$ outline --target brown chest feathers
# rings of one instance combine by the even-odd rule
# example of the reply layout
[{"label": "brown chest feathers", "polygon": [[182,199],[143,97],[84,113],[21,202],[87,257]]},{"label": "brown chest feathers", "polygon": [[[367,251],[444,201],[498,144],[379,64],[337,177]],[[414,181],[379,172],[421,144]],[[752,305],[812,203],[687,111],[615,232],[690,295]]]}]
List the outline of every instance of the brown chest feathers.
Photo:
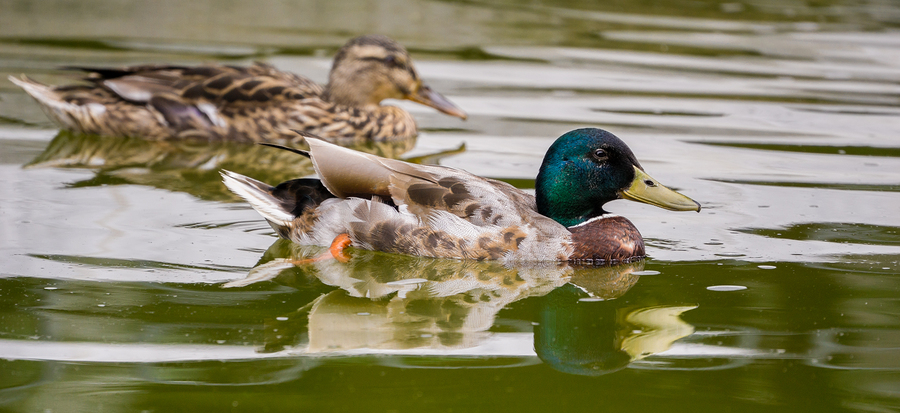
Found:
[{"label": "brown chest feathers", "polygon": [[568,261],[575,263],[588,264],[608,264],[628,262],[643,258],[645,254],[643,239],[636,227],[626,218],[619,216],[604,216],[573,227],[568,228],[572,234],[572,238],[575,250]]}]

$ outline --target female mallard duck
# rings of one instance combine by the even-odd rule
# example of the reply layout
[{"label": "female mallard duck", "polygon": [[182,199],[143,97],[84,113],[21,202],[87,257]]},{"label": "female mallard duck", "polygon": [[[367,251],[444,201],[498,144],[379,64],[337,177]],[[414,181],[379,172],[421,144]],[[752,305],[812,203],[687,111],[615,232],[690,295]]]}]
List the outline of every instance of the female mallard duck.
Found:
[{"label": "female mallard duck", "polygon": [[441,95],[426,86],[419,77],[405,48],[385,36],[369,35],[353,39],[340,49],[335,57],[328,84],[323,88],[310,80],[260,63],[247,67],[217,66],[190,67],[154,65],[137,66],[115,69],[75,68],[89,73],[90,85],[47,86],[25,78],[8,78],[37,100],[48,115],[64,127],[78,132],[108,136],[132,136],[155,140],[189,138],[257,142],[290,140],[298,136],[291,129],[306,131],[331,140],[349,140],[396,141],[409,139],[417,135],[416,123],[408,112],[396,106],[383,106],[379,103],[386,99],[407,99],[427,105],[447,114],[465,119],[466,114]]},{"label": "female mallard duck", "polygon": [[558,138],[546,154],[536,180],[535,197],[503,182],[479,177],[457,169],[430,165],[416,165],[357,152],[315,139],[308,139],[309,152],[293,150],[311,158],[320,179],[298,179],[285,182],[275,187],[235,173],[222,171],[226,186],[249,202],[281,236],[301,244],[332,245],[336,256],[342,246],[337,243],[348,238],[350,245],[359,248],[420,256],[517,262],[528,261],[621,262],[643,257],[645,253],[642,237],[632,223],[624,217],[607,214],[601,207],[608,201],[624,198],[678,211],[700,211],[699,203],[661,185],[645,173],[630,149],[617,137],[603,130],[588,128],[571,131]]}]

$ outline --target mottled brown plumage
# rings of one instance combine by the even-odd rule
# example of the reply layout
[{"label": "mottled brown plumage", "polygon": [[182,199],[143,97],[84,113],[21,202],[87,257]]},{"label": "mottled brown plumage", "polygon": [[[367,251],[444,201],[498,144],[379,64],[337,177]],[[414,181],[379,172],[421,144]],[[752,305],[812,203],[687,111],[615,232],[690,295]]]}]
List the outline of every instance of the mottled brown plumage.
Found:
[{"label": "mottled brown plumage", "polygon": [[322,87],[307,79],[259,62],[248,67],[147,65],[111,69],[101,68],[71,68],[88,72],[88,84],[50,87],[26,78],[8,78],[38,101],[47,114],[62,126],[78,132],[108,136],[132,136],[151,140],[182,139],[249,142],[293,141],[298,136],[290,130],[303,130],[336,142],[406,140],[417,136],[417,127],[411,115],[399,107],[379,104],[386,99],[408,99],[431,106],[447,114],[465,118],[465,114],[442,96],[425,85],[419,77],[406,50],[394,41],[384,36],[364,36],[349,41],[337,54],[326,86]]}]

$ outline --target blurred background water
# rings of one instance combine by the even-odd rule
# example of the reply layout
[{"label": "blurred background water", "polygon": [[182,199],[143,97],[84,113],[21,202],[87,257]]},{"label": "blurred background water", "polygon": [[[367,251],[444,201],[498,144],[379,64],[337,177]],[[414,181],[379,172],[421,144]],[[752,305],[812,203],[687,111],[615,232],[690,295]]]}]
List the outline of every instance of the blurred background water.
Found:
[{"label": "blurred background water", "polygon": [[[485,1],[177,1],[0,1],[0,353],[0,411],[186,411],[569,411],[665,409],[671,411],[900,411],[900,283],[900,4],[893,1]],[[393,102],[413,112],[423,132],[412,147],[377,148],[384,154],[454,166],[530,189],[544,152],[558,135],[580,126],[602,127],[625,139],[649,174],[704,204],[701,214],[674,213],[619,200],[607,208],[632,220],[645,236],[651,258],[636,265],[610,268],[504,267],[494,264],[421,259],[355,251],[351,262],[292,267],[286,260],[319,252],[277,240],[265,221],[221,186],[217,170],[226,168],[274,182],[311,173],[307,164],[260,147],[110,139],[59,132],[33,100],[5,79],[22,73],[51,84],[73,81],[59,66],[152,63],[248,63],[258,59],[324,83],[333,53],[351,37],[368,33],[388,34],[409,49],[423,78],[470,114],[465,122],[411,103]]]}]

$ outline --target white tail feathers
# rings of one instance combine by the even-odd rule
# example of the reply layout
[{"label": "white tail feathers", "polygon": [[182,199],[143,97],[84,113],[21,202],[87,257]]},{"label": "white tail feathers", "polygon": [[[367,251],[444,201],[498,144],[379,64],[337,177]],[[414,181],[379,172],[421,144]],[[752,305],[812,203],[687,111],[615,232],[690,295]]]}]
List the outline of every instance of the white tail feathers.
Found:
[{"label": "white tail feathers", "polygon": [[[61,125],[68,128],[79,130],[81,129],[79,123],[74,119],[72,115],[82,113],[90,109],[64,101],[53,91],[51,87],[32,80],[23,75],[21,79],[10,75],[8,79],[17,86],[21,88],[39,103],[46,114]],[[105,110],[101,105],[95,110]]]},{"label": "white tail feathers", "polygon": [[21,88],[36,99],[43,101],[43,100],[48,98],[48,95],[53,95],[49,87],[45,85],[32,80],[23,75],[21,79],[15,77],[11,75],[7,78],[17,86]]},{"label": "white tail feathers", "polygon": [[281,204],[271,193],[273,187],[262,182],[224,169],[221,173],[224,183],[230,190],[244,199],[259,213],[266,219],[274,224],[281,226],[286,226],[294,220],[295,216],[291,213],[283,208]]}]

